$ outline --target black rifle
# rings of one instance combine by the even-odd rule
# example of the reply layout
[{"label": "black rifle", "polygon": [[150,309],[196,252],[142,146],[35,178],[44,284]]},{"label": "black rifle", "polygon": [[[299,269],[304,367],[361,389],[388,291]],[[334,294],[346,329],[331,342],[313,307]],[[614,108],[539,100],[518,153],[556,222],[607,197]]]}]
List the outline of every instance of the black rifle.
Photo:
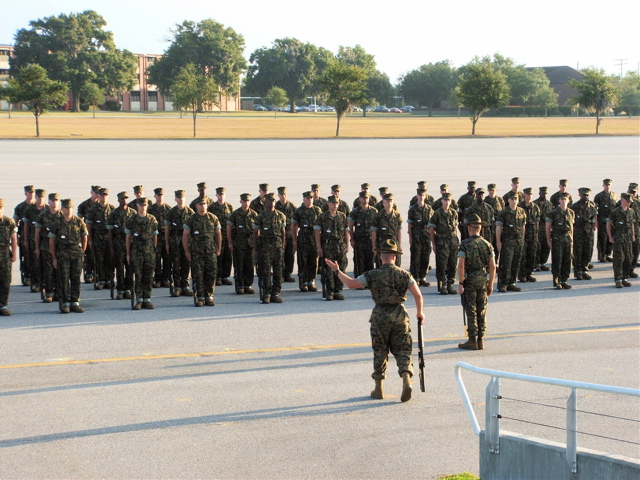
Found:
[{"label": "black rifle", "polygon": [[40,294],[41,300],[44,300],[46,296],[45,280],[44,259],[43,251],[41,249],[40,252],[39,258],[40,272]]},{"label": "black rifle", "polygon": [[463,281],[462,284],[464,289],[462,294],[460,295],[461,303],[461,304],[463,308],[463,325],[465,326],[467,325],[466,318],[465,300],[466,288],[464,288],[464,283]]},{"label": "black rifle", "polygon": [[299,241],[296,243],[297,247],[296,251],[297,257],[297,263],[298,271],[299,289],[302,289],[304,281],[303,275],[302,260],[301,246]]},{"label": "black rifle", "polygon": [[191,279],[191,286],[192,288],[194,305],[197,305],[198,299],[197,294],[197,290],[195,280],[195,275],[192,274]]},{"label": "black rifle", "polygon": [[134,309],[136,302],[136,293],[135,284],[136,280],[134,270],[133,271],[132,258],[130,261],[126,263],[126,273],[127,283],[131,289],[131,308]]},{"label": "black rifle", "polygon": [[326,265],[325,258],[324,256],[320,258],[321,266],[320,264],[321,272],[322,296],[323,300],[326,300],[327,296],[326,280]]},{"label": "black rifle", "polygon": [[357,277],[364,272],[360,272],[359,258],[358,247],[355,241],[354,242],[353,251],[354,271],[354,276]]},{"label": "black rifle", "polygon": [[425,392],[425,380],[424,367],[425,367],[424,354],[423,325],[421,325],[419,319],[417,324],[418,332],[418,352],[419,362],[418,364],[419,370],[420,388],[422,392]]},{"label": "black rifle", "polygon": [[116,273],[115,256],[113,253],[111,256],[111,272],[110,293],[110,297],[112,301],[114,298],[114,294],[116,286]]},{"label": "black rifle", "polygon": [[[63,296],[62,281],[60,273],[59,268],[54,268],[54,274],[56,278],[56,284],[58,300],[59,310],[61,313],[64,301]],[[66,287],[69,288],[69,284],[67,283]],[[59,263],[59,258],[58,261]]]},{"label": "black rifle", "polygon": [[[33,276],[31,271],[30,252],[29,245],[26,247],[22,247],[26,253],[24,254],[23,259],[24,263],[21,266],[22,276],[28,275],[30,282],[33,282]],[[23,280],[23,285],[24,283],[24,277]]]},{"label": "black rifle", "polygon": [[234,287],[237,293],[238,289],[238,272],[237,251],[235,245],[231,245],[233,246],[232,255],[232,263],[234,274]]},{"label": "black rifle", "polygon": [[259,250],[260,249],[256,248],[255,253],[256,258],[255,259],[255,265],[258,283],[259,293],[260,299],[260,303],[264,303],[263,300],[263,289],[260,265],[260,261]]},{"label": "black rifle", "polygon": [[96,262],[95,251],[95,246],[92,241],[91,251],[93,266],[93,279],[94,291],[99,281],[98,276],[98,270],[99,272],[98,266]]}]

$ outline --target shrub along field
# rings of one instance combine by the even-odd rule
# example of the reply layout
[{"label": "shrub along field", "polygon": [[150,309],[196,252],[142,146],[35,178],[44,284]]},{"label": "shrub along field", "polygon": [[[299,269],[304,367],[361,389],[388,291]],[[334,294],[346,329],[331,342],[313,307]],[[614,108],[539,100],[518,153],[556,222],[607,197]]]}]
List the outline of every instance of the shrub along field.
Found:
[{"label": "shrub along field", "polygon": [[[40,117],[41,138],[74,139],[193,139],[193,124],[191,114],[185,114],[181,119],[178,114],[167,112],[148,114],[98,112],[96,118],[91,118],[91,113],[54,113]],[[224,112],[199,114],[197,121],[197,137],[203,139],[280,139],[331,138],[335,137],[336,115],[331,113],[278,113],[276,118],[272,112]],[[468,117],[432,117],[391,114],[370,114],[366,117],[355,113],[341,120],[340,138],[399,138],[466,137],[471,134],[471,123]],[[552,117],[548,118],[532,117],[481,117],[477,124],[476,137],[546,136],[578,136],[595,134],[596,117]],[[8,139],[35,138],[35,120],[31,112],[12,112],[10,119],[4,111],[0,119],[0,138]],[[600,135],[640,135],[640,119],[636,117],[605,117],[600,128]]]}]

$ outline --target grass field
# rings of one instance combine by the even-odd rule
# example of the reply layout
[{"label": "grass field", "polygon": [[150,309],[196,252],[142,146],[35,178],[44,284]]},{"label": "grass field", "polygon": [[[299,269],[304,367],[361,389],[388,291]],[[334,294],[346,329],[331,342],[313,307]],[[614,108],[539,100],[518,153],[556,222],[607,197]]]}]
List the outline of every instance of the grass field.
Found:
[{"label": "grass field", "polygon": [[[93,119],[90,113],[75,114],[56,112],[40,117],[41,138],[66,139],[193,139],[193,125],[191,115],[186,115],[182,118],[170,112],[152,114],[100,112]],[[336,119],[335,114],[294,114],[280,113],[276,119],[271,112],[232,112],[203,114],[198,116],[197,137],[203,139],[280,139],[331,138],[335,137]],[[359,114],[354,114],[342,120],[340,138],[417,138],[440,137],[468,137],[471,132],[471,121],[466,117],[432,117],[380,114],[364,117]],[[476,129],[477,137],[548,136],[578,136],[595,134],[596,118],[554,117],[550,118],[526,117],[504,118],[487,117],[479,120]],[[0,118],[0,139],[22,139],[35,137],[35,118],[28,112],[13,112],[9,119],[6,113]],[[640,135],[640,119],[636,117],[610,117],[602,121],[600,135]]]}]

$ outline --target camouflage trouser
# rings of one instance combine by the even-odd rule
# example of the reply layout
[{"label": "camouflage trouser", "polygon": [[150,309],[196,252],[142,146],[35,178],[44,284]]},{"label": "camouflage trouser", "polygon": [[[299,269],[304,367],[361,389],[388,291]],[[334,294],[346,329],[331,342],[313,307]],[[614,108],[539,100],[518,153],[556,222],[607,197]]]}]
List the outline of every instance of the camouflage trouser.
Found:
[{"label": "camouflage trouser", "polygon": [[418,281],[426,277],[428,270],[431,251],[431,246],[430,239],[426,237],[413,237],[412,244],[410,250],[411,255],[410,272],[414,279],[418,280]]},{"label": "camouflage trouser", "polygon": [[94,274],[94,282],[97,278],[97,283],[104,283],[111,280],[111,263],[109,242],[107,234],[97,233],[94,232],[93,239],[93,252],[95,257]]},{"label": "camouflage trouser", "polygon": [[521,258],[524,246],[524,242],[522,238],[513,238],[505,239],[503,237],[501,253],[500,251],[499,287],[506,287],[516,283],[520,265]]},{"label": "camouflage trouser", "polygon": [[189,285],[189,280],[190,262],[188,261],[184,251],[181,235],[170,235],[170,258],[172,269],[172,276],[174,288],[187,288]]},{"label": "camouflage trouser", "polygon": [[215,283],[217,272],[217,262],[216,249],[213,243],[210,244],[191,242],[191,268],[194,280],[196,296],[200,299],[214,295],[215,289]]},{"label": "camouflage trouser", "polygon": [[487,293],[486,288],[480,289],[471,289],[465,288],[462,296],[462,300],[467,319],[467,329],[469,337],[476,336],[484,336],[486,332]]},{"label": "camouflage trouser", "polygon": [[51,253],[47,250],[42,250],[41,248],[39,262],[41,262],[41,275],[42,283],[46,292],[46,297],[53,297],[56,289],[56,280],[53,267],[52,257]]},{"label": "camouflage trouser", "polygon": [[579,234],[575,232],[573,241],[574,257],[573,259],[574,274],[583,273],[587,273],[587,267],[591,260],[593,252],[594,237],[593,233],[588,234],[584,233]]},{"label": "camouflage trouser", "polygon": [[302,284],[310,284],[311,282],[315,282],[318,271],[318,262],[317,249],[315,243],[298,236],[298,275],[301,279]]},{"label": "camouflage trouser", "polygon": [[436,276],[439,283],[452,285],[456,282],[457,264],[457,255],[459,244],[458,237],[437,237],[436,242]]},{"label": "camouflage trouser", "polygon": [[94,264],[92,250],[88,245],[84,253],[84,274],[85,278],[94,275],[95,266]]},{"label": "camouflage trouser", "polygon": [[282,271],[283,273],[283,257],[284,251],[281,245],[271,241],[258,240],[258,274],[263,296],[272,295],[280,293],[283,280]]},{"label": "camouflage trouser", "polygon": [[290,277],[293,271],[295,260],[295,253],[293,248],[293,244],[292,235],[289,233],[287,233],[286,238],[286,245],[284,250],[283,261],[283,278]]},{"label": "camouflage trouser", "polygon": [[541,266],[547,263],[550,253],[550,249],[547,242],[546,236],[546,232],[544,229],[540,229],[538,236],[538,241],[536,257],[535,264],[537,266]]},{"label": "camouflage trouser", "polygon": [[171,264],[169,255],[165,247],[165,242],[159,240],[155,251],[155,281],[169,281],[171,270],[170,266]]},{"label": "camouflage trouser", "polygon": [[120,293],[130,292],[132,288],[130,281],[126,274],[126,242],[124,237],[116,237],[114,240],[115,257],[114,259],[116,276],[117,286],[117,291]]},{"label": "camouflage trouser", "polygon": [[250,245],[245,240],[240,247],[239,245],[234,246],[233,254],[235,263],[234,272],[236,279],[236,288],[243,288],[252,287],[254,280],[254,274],[253,251]]},{"label": "camouflage trouser", "polygon": [[613,246],[613,262],[614,278],[617,283],[628,278],[633,269],[632,261],[633,259],[632,242],[632,238],[622,239],[617,238]]},{"label": "camouflage trouser", "polygon": [[29,246],[28,250],[30,270],[31,285],[34,286],[40,285],[41,275],[40,262],[38,258],[35,253],[35,239],[30,237],[29,242]]},{"label": "camouflage trouser", "polygon": [[20,270],[22,274],[23,285],[28,281],[30,282],[31,269],[28,267],[29,263],[29,248],[23,245],[23,237],[21,233],[22,231],[22,221],[18,227],[17,243],[18,241],[19,254]]},{"label": "camouflage trouser", "polygon": [[68,249],[61,248],[58,244],[56,248],[58,264],[58,275],[60,282],[60,290],[59,294],[64,304],[68,306],[71,303],[76,303],[80,301],[81,279],[83,266],[82,262],[83,258],[83,253],[80,248]]},{"label": "camouflage trouser", "polygon": [[374,255],[371,238],[367,236],[368,237],[357,237],[355,240],[355,245],[353,258],[354,264],[354,271],[356,277],[367,271],[373,270],[374,266]]},{"label": "camouflage trouser", "polygon": [[7,246],[1,246],[0,249],[0,307],[6,307],[8,304],[10,292],[12,264],[10,248]]},{"label": "camouflage trouser", "polygon": [[226,235],[223,235],[223,239],[221,249],[221,254],[217,258],[217,278],[221,279],[224,278],[228,278],[231,276],[232,266],[232,255],[231,251],[228,246],[228,242],[226,239]]},{"label": "camouflage trouser", "polygon": [[519,277],[527,277],[532,274],[535,267],[536,256],[538,249],[538,233],[534,225],[528,225],[525,234],[524,246],[521,259],[519,273]]},{"label": "camouflage trouser", "polygon": [[613,250],[613,245],[609,241],[608,235],[606,229],[606,218],[602,221],[598,217],[597,242],[597,248],[599,260],[603,257],[610,256]]},{"label": "camouflage trouser", "polygon": [[556,235],[552,237],[552,275],[557,278],[558,282],[563,283],[567,282],[570,275],[572,260],[572,243],[570,235]]},{"label": "camouflage trouser", "polygon": [[640,252],[640,231],[639,233],[637,229],[636,232],[636,238],[635,242],[632,243],[632,261],[631,270],[633,271],[636,267],[637,265]]},{"label": "camouflage trouser", "polygon": [[[337,263],[340,270],[344,272],[348,265],[348,260],[344,248],[336,248],[326,244],[323,251],[325,257]],[[324,267],[326,290],[327,294],[341,293],[343,289],[343,283],[339,278],[337,272],[334,272],[325,264],[321,266]]]},{"label": "camouflage trouser", "polygon": [[135,277],[135,295],[138,300],[147,299],[151,298],[153,285],[155,265],[155,251],[152,244],[139,246],[134,243],[131,249],[131,259],[133,270]]},{"label": "camouflage trouser", "polygon": [[[370,330],[373,353],[373,369],[372,378],[378,380],[386,379],[386,371],[390,352],[394,355],[400,377],[405,372],[409,372],[413,376],[412,350],[413,344],[409,320],[403,305],[392,307],[384,307],[376,306],[372,315]],[[389,311],[392,318],[403,314],[406,320],[399,322],[389,321]]]}]

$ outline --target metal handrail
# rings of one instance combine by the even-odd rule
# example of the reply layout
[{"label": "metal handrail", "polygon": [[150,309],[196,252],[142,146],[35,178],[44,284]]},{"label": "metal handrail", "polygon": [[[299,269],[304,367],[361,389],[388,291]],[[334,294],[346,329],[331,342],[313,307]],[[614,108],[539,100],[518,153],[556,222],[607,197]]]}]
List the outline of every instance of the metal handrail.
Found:
[{"label": "metal handrail", "polygon": [[566,457],[572,472],[577,472],[577,420],[576,416],[577,406],[577,397],[576,390],[581,389],[616,394],[640,397],[640,390],[627,388],[541,377],[481,368],[459,361],[455,366],[455,379],[461,394],[464,405],[472,425],[475,434],[480,435],[481,431],[474,411],[461,376],[461,368],[480,374],[491,376],[485,392],[486,397],[485,438],[489,445],[489,450],[493,453],[499,453],[500,411],[499,379],[504,378],[534,383],[544,384],[570,388],[571,392],[567,399],[567,424],[566,428],[567,444]]}]

